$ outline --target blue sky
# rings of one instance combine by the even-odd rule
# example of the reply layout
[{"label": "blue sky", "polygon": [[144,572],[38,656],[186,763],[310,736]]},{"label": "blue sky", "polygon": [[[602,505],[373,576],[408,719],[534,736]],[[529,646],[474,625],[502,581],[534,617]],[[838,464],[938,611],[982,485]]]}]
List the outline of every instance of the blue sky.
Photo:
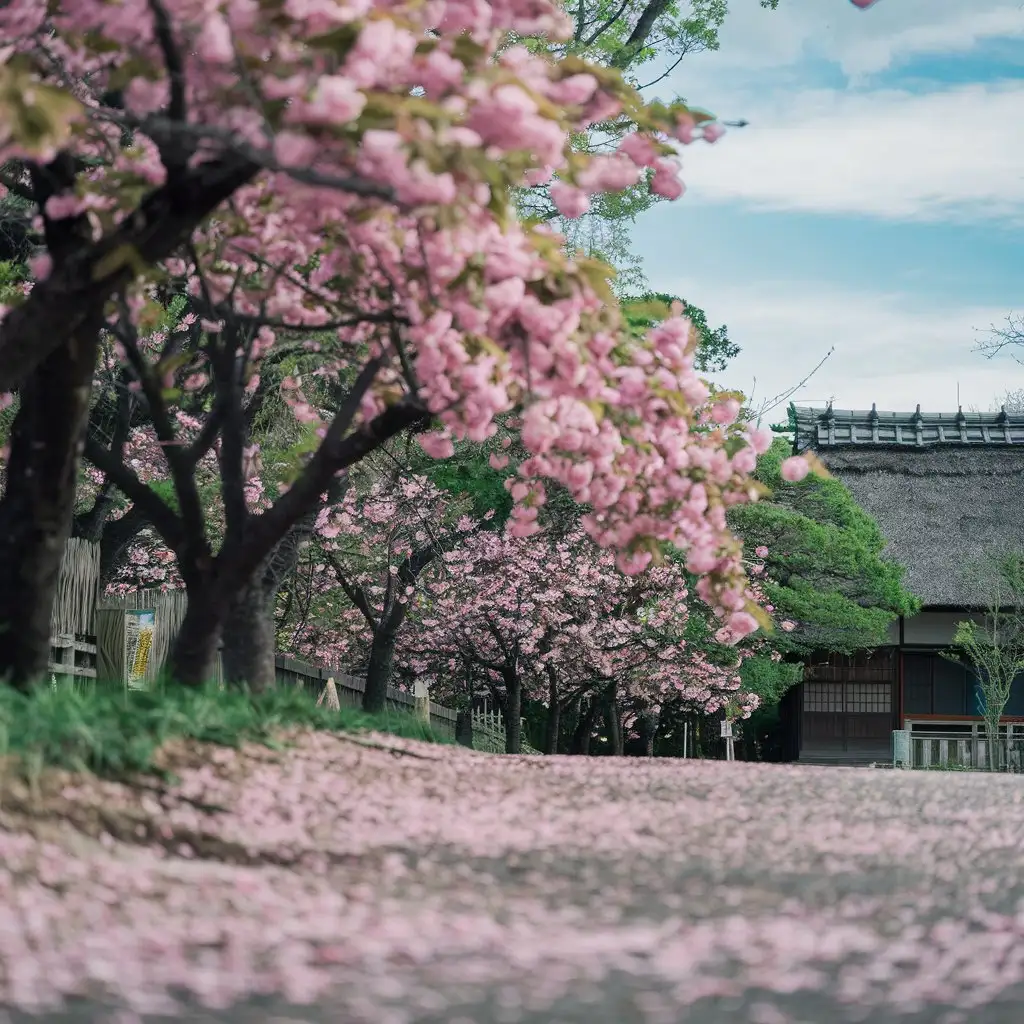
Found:
[{"label": "blue sky", "polygon": [[863,12],[843,0],[781,0],[779,11],[763,11],[756,0],[732,0],[719,52],[688,57],[657,94],[680,95],[726,119],[747,118],[751,127],[733,130],[714,146],[696,144],[683,150],[684,198],[661,205],[638,221],[633,236],[651,284],[703,306],[713,324],[725,323],[744,351],[718,383],[764,398],[796,385],[832,347],[834,353],[794,400],[840,408],[955,410],[958,390],[963,408],[989,409],[1006,390],[1024,387],[1024,367],[1007,356],[988,361],[973,349],[989,326],[1024,308],[1024,4],[1019,0],[886,0]]}]

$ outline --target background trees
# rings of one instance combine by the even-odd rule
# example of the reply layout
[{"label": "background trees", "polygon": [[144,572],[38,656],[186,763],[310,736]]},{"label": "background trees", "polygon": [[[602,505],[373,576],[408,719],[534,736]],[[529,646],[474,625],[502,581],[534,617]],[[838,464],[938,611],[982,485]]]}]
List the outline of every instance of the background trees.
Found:
[{"label": "background trees", "polygon": [[776,620],[787,624],[773,640],[773,645],[787,656],[802,659],[821,651],[847,653],[884,644],[889,623],[901,615],[913,614],[919,603],[902,586],[903,568],[883,555],[886,541],[874,520],[856,504],[846,487],[836,479],[812,475],[798,483],[784,484],[780,468],[790,452],[789,442],[780,437],[758,461],[755,477],[771,489],[767,499],[749,507],[730,510],[729,518],[750,553],[763,550],[763,569],[757,579]]},{"label": "background trees", "polygon": [[964,573],[972,592],[978,596],[982,605],[981,622],[968,619],[957,623],[952,648],[946,656],[968,666],[976,679],[989,750],[989,763],[994,769],[1000,766],[999,731],[1003,713],[1010,700],[1014,681],[1024,670],[1024,549],[1008,546],[987,552],[978,563],[964,568]]},{"label": "background trees", "polygon": [[[624,725],[672,700],[682,700],[690,709],[713,710],[734,701],[738,713],[748,712],[757,701],[741,691],[736,655],[717,664],[688,645],[684,636],[693,601],[682,559],[671,558],[634,576],[620,572],[611,553],[600,551],[577,523],[563,533],[554,528],[528,537],[516,537],[512,530],[476,532],[442,556],[442,563],[413,600],[413,618],[403,648],[407,669],[418,678],[432,678],[435,692],[450,700],[487,694],[505,715],[508,752],[519,752],[525,699],[545,706],[544,747],[557,753],[563,713],[570,710],[584,723],[575,744],[584,752],[600,715],[611,732],[616,753],[623,753]],[[719,644],[723,649],[740,639],[721,626]]]}]

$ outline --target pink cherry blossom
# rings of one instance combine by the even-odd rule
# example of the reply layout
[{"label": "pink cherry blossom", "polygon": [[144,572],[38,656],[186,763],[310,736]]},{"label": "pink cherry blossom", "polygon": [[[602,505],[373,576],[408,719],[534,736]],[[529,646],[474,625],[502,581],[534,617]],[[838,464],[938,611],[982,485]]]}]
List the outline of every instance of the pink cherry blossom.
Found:
[{"label": "pink cherry blossom", "polygon": [[670,199],[678,199],[683,193],[685,188],[679,176],[679,165],[675,160],[661,159],[655,166],[655,171],[652,177],[650,187],[654,194]]},{"label": "pink cherry blossom", "polygon": [[[565,216],[582,214],[592,192],[625,188],[652,167],[654,192],[672,198],[684,192],[670,140],[698,118],[682,103],[645,105],[634,89],[572,57],[550,59],[511,39],[566,38],[567,17],[552,0],[350,0],[342,4],[290,0],[265,18],[251,2],[158,4],[169,25],[159,30],[152,5],[84,0],[55,7],[37,0],[0,7],[1,67],[15,96],[62,96],[68,112],[42,147],[62,147],[84,167],[71,189],[49,202],[53,215],[82,213],[100,242],[135,222],[141,195],[170,201],[174,175],[201,176],[225,162],[246,172],[191,233],[154,258],[155,272],[123,285],[133,323],[159,294],[153,281],[167,272],[182,280],[203,333],[224,336],[233,317],[266,317],[276,325],[258,334],[241,367],[245,394],[255,392],[268,354],[297,338],[316,363],[313,380],[353,380],[363,368],[374,367],[353,428],[379,440],[382,423],[435,421],[418,442],[434,458],[450,457],[457,442],[487,442],[502,417],[516,413],[527,457],[517,466],[512,527],[523,540],[536,531],[547,480],[593,510],[583,525],[589,539],[638,577],[669,547],[703,568],[702,598],[727,621],[747,600],[742,545],[728,530],[724,510],[756,496],[749,479],[760,436],[738,417],[708,430],[710,390],[694,369],[696,337],[681,313],[636,338],[613,299],[610,270],[574,258],[549,228],[517,219],[510,196],[525,182],[558,179],[551,192]],[[314,386],[296,376],[279,389],[303,439],[324,441],[335,411],[317,400]],[[129,468],[145,483],[168,476],[164,452],[204,427],[172,416],[173,439],[142,432],[129,443],[148,454]],[[164,391],[197,397],[210,367],[162,362],[157,346],[140,345],[142,364]],[[625,109],[638,128],[612,153],[583,154],[572,143],[580,131]],[[290,486],[250,475],[245,510],[262,516]],[[38,140],[13,129],[0,136],[0,162],[38,156]],[[41,264],[35,288],[4,320],[5,333],[51,292]],[[151,565],[164,543],[154,536],[139,542]],[[127,110],[107,107],[113,85],[123,89]],[[222,511],[211,507],[203,527],[215,535]],[[216,447],[200,471],[217,481]],[[167,33],[180,51],[180,73],[167,54]],[[18,92],[27,74],[40,88]],[[170,154],[187,150],[184,169]]]},{"label": "pink cherry blossom", "polygon": [[563,182],[555,182],[550,189],[550,195],[560,213],[564,216],[573,219],[581,216],[589,210],[590,203],[586,194],[582,189],[574,187]]},{"label": "pink cherry blossom", "polygon": [[781,467],[781,472],[782,478],[788,482],[798,482],[804,479],[810,471],[810,467],[806,459],[801,456],[793,456],[783,460]]},{"label": "pink cherry blossom", "polygon": [[702,129],[702,136],[703,140],[709,143],[714,143],[726,133],[726,129],[721,125],[713,122],[704,125]]}]

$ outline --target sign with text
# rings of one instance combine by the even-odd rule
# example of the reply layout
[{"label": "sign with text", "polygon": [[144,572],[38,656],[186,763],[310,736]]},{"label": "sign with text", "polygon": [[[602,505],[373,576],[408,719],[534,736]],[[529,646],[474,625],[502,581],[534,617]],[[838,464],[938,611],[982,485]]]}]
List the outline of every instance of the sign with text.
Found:
[{"label": "sign with text", "polygon": [[130,688],[139,688],[146,673],[152,648],[155,620],[155,611],[151,609],[134,609],[126,611],[124,633],[125,664],[127,684]]}]

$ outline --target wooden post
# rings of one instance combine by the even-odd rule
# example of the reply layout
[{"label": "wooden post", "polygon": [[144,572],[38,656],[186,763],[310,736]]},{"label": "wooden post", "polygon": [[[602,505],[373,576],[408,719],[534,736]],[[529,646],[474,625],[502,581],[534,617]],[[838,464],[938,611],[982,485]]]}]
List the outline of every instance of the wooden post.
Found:
[{"label": "wooden post", "polygon": [[430,725],[430,706],[429,689],[427,683],[421,679],[417,679],[414,685],[414,712],[416,717],[426,724]]},{"label": "wooden post", "polygon": [[330,677],[326,682],[322,691],[317,701],[317,707],[321,706],[326,702],[327,709],[340,711],[340,702],[334,678]]}]

